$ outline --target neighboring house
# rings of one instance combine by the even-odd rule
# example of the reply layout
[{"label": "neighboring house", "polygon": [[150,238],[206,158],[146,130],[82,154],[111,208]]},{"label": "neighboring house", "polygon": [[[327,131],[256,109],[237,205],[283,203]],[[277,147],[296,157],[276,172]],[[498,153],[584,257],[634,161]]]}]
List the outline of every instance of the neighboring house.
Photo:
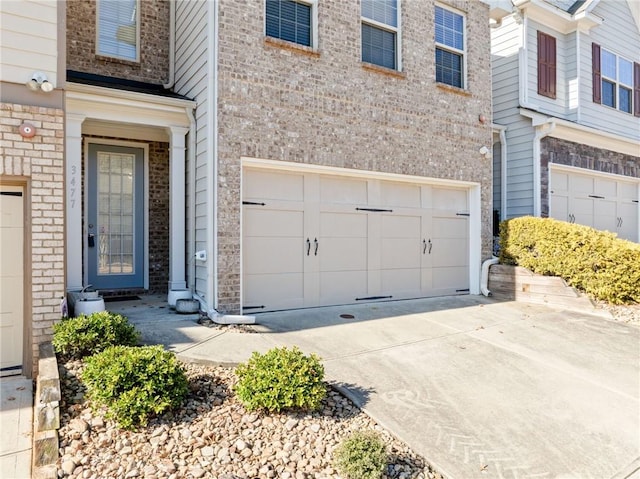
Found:
[{"label": "neighboring house", "polygon": [[479,293],[479,264],[491,251],[491,158],[486,153],[491,146],[491,97],[488,5],[477,1],[390,1],[386,2],[327,0],[271,1],[220,0],[215,2],[178,1],[176,11],[176,92],[196,100],[195,166],[188,173],[188,250],[206,252],[206,261],[194,260],[191,286],[207,311],[239,313],[451,294]]},{"label": "neighboring house", "polygon": [[63,42],[64,6],[57,2],[29,2],[1,1],[0,6],[0,295],[0,375],[23,374],[30,375],[34,367],[39,343],[50,339],[52,323],[60,318],[60,301],[64,294],[65,261],[64,182],[64,98],[61,88],[65,78]]},{"label": "neighboring house", "polygon": [[494,208],[501,219],[525,215],[549,217],[611,231],[631,241],[640,241],[640,74],[640,3],[634,0],[492,0],[491,16],[496,22],[492,27],[493,120],[496,127],[494,137]]}]

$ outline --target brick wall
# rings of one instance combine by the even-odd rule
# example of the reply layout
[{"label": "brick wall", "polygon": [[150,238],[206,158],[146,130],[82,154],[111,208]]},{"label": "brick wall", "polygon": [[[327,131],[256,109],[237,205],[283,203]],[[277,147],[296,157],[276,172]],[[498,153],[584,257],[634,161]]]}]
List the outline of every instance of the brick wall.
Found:
[{"label": "brick wall", "polygon": [[614,174],[636,178],[640,178],[640,156],[632,156],[551,137],[546,137],[541,140],[541,215],[546,218],[549,213],[549,163],[578,167],[599,172]]},{"label": "brick wall", "polygon": [[[63,110],[3,103],[0,107],[0,159],[0,181],[17,181],[26,184],[26,212],[25,234],[30,223],[31,237],[25,236],[25,256],[30,255],[31,271],[25,271],[25,294],[30,301],[25,310],[25,330],[27,346],[32,352],[26,355],[25,373],[35,375],[37,371],[37,364],[39,344],[51,340],[53,322],[60,319],[60,299],[65,293],[64,152],[64,117]],[[37,134],[31,138],[23,138],[17,129],[24,121],[36,126]]]},{"label": "brick wall", "polygon": [[485,258],[491,251],[491,161],[477,153],[481,146],[491,147],[492,138],[490,121],[480,124],[479,115],[491,118],[490,47],[488,6],[478,1],[444,1],[466,13],[468,88],[462,91],[435,83],[434,0],[402,1],[402,73],[368,67],[360,62],[360,2],[329,0],[318,2],[318,50],[314,52],[268,40],[264,36],[264,3],[239,0],[219,0],[219,85],[218,138],[219,190],[218,202],[219,248],[219,305],[225,311],[238,311],[240,294],[240,180],[242,156],[477,182],[482,184],[482,247]]},{"label": "brick wall", "polygon": [[96,0],[75,0],[66,2],[67,14],[67,69],[157,84],[165,83],[168,79],[169,63],[169,0],[142,0],[138,2],[140,10],[140,62],[134,62],[96,55]]}]

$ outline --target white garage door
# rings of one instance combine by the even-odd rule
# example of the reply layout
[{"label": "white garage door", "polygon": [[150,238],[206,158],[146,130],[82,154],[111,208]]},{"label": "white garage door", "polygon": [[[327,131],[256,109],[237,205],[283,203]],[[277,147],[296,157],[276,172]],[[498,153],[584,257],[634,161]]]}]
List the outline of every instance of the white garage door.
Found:
[{"label": "white garage door", "polygon": [[23,191],[21,187],[0,185],[0,375],[21,374],[23,349],[23,311],[24,307],[23,286],[23,267],[24,255],[23,251],[24,231],[23,208]]},{"label": "white garage door", "polygon": [[306,173],[272,171],[260,169],[245,169],[243,179],[243,310],[250,312],[452,294],[467,293],[469,288],[468,202],[466,190],[388,181]]},{"label": "white garage door", "polygon": [[552,168],[550,172],[550,207],[549,216],[561,220],[593,227],[599,229],[617,233],[619,237],[638,242],[638,196],[639,181],[632,179],[622,179],[611,176],[596,175],[557,168]]}]

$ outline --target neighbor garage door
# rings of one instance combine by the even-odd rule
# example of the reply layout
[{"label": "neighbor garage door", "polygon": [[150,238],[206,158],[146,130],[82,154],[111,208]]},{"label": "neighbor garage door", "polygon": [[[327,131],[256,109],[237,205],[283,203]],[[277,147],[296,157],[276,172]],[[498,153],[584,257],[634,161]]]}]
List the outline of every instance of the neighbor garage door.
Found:
[{"label": "neighbor garage door", "polygon": [[0,376],[21,374],[22,370],[23,347],[24,303],[23,289],[24,267],[24,223],[23,210],[24,204],[23,191],[21,187],[5,185],[0,185]]},{"label": "neighbor garage door", "polygon": [[638,242],[638,191],[640,180],[593,174],[586,172],[554,167],[550,171],[550,208],[549,215],[554,218],[617,233],[619,237]]},{"label": "neighbor garage door", "polygon": [[469,288],[468,197],[467,190],[354,177],[246,168],[243,175],[243,309],[248,312],[343,304],[380,300],[466,293]]}]

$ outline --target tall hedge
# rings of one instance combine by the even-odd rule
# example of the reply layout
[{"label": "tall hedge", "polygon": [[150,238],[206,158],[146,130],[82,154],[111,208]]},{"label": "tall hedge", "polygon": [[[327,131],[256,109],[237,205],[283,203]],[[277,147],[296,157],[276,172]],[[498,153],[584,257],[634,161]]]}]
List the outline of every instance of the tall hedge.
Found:
[{"label": "tall hedge", "polygon": [[571,285],[598,299],[617,304],[640,302],[640,244],[617,238],[616,234],[548,218],[521,217],[503,221],[500,225],[500,263],[519,265],[539,274],[562,277]]}]

